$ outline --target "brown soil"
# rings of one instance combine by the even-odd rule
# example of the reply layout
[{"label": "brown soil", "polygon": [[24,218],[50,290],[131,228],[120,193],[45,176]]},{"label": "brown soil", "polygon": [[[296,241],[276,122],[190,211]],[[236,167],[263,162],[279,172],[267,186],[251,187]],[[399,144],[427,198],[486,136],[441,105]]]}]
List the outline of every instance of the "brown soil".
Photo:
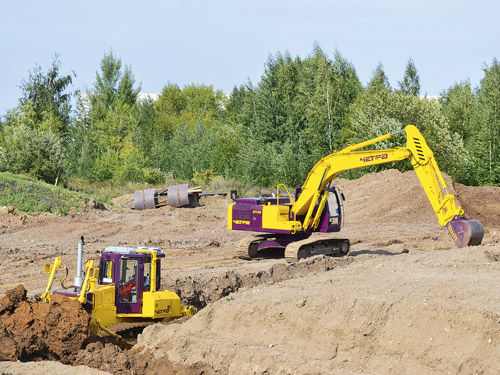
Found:
[{"label": "brown soil", "polygon": [[162,264],[162,286],[177,292],[184,301],[202,309],[192,319],[175,324],[149,326],[139,337],[135,349],[125,352],[110,344],[94,343],[77,353],[73,362],[116,373],[154,373],[166,368],[170,373],[273,374],[354,374],[358,373],[379,374],[495,374],[500,373],[500,335],[500,301],[498,291],[500,275],[500,245],[497,238],[500,225],[500,188],[462,186],[446,178],[450,191],[456,195],[468,217],[482,221],[486,228],[482,246],[457,250],[445,228],[440,227],[414,172],[390,170],[351,181],[342,179],[334,181],[345,193],[346,226],[338,237],[351,239],[351,255],[346,258],[312,258],[290,266],[278,258],[248,262],[234,257],[235,245],[247,233],[226,231],[226,208],[229,201],[217,197],[208,199],[205,206],[191,209],[125,210],[119,205],[102,209],[86,206],[66,217],[50,215],[20,217],[0,213],[0,293],[23,283],[32,297],[43,292],[47,278],[42,272],[44,264],[59,255],[70,269],[74,269],[76,246],[81,234],[86,237],[85,260],[98,257],[101,250],[108,245],[161,247],[167,254]]},{"label": "brown soil", "polygon": [[24,361],[45,359],[56,360],[67,363],[71,360],[79,349],[83,348],[89,338],[89,315],[77,301],[70,300],[60,295],[54,295],[50,304],[39,301],[27,301],[25,288],[21,285],[6,292],[6,296],[0,300],[0,360],[20,360]]}]

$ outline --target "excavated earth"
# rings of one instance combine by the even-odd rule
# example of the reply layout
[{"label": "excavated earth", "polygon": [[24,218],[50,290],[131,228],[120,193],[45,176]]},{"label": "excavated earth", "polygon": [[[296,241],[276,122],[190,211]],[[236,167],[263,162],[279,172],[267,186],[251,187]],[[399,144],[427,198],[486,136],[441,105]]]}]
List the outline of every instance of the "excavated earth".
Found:
[{"label": "excavated earth", "polygon": [[[346,225],[338,237],[351,239],[351,254],[345,258],[315,257],[290,265],[281,259],[242,260],[234,257],[236,244],[247,234],[226,230],[226,206],[231,201],[216,197],[208,199],[204,207],[141,211],[125,210],[120,207],[130,196],[118,198],[114,205],[102,209],[82,205],[66,216],[45,215],[33,216],[0,214],[0,295],[7,294],[0,302],[0,352],[2,373],[15,374],[35,373],[74,374],[153,374],[157,373],[194,374],[500,374],[500,261],[500,188],[462,186],[446,178],[447,184],[468,216],[484,223],[485,235],[482,246],[457,249],[445,228],[440,227],[414,172],[390,170],[351,181],[342,179],[334,181],[345,193]],[[67,316],[84,315],[79,307],[60,301],[48,307],[34,298],[43,292],[47,279],[42,267],[59,255],[71,270],[76,264],[76,245],[81,235],[85,236],[85,259],[97,259],[104,246],[158,246],[167,253],[162,265],[162,287],[176,291],[186,304],[192,304],[200,310],[194,317],[167,324],[156,324],[145,328],[133,350],[123,350],[110,342],[89,340],[83,324]]]}]

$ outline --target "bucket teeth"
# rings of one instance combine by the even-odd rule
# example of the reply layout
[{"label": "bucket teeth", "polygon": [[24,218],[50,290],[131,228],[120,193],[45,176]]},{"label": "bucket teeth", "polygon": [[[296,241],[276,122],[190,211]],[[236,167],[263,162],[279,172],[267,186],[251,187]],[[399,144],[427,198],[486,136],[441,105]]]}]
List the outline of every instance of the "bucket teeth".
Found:
[{"label": "bucket teeth", "polygon": [[468,219],[464,216],[458,216],[447,223],[447,227],[453,239],[458,247],[461,248],[468,246],[476,246],[481,244],[484,234],[484,227],[482,223],[477,220]]}]

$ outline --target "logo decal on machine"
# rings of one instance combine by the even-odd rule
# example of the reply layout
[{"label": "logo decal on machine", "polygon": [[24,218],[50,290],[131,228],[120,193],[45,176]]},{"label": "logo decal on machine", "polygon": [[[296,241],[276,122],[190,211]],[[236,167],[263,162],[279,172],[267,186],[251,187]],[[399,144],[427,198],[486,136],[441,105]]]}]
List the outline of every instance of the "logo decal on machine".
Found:
[{"label": "logo decal on machine", "polygon": [[246,225],[250,225],[250,221],[240,220],[233,220],[233,223],[237,224]]},{"label": "logo decal on machine", "polygon": [[155,311],[156,314],[168,314],[170,310],[170,305],[168,305],[166,309],[156,310]]},{"label": "logo decal on machine", "polygon": [[262,214],[262,212],[257,210],[253,210],[252,213],[255,214]]},{"label": "logo decal on machine", "polygon": [[382,154],[380,155],[372,156],[361,158],[359,159],[364,162],[368,162],[373,161],[377,159],[386,159],[388,158],[388,154]]}]

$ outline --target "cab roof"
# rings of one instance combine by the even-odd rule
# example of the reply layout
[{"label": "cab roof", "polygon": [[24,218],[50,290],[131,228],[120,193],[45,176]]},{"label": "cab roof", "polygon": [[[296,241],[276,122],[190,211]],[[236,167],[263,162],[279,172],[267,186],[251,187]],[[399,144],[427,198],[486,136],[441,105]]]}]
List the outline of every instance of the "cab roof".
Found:
[{"label": "cab roof", "polygon": [[124,255],[139,255],[143,253],[138,253],[137,250],[144,250],[153,251],[157,253],[157,257],[164,257],[165,255],[159,248],[145,247],[138,247],[134,248],[128,247],[109,246],[104,249],[103,253],[121,254]]}]

